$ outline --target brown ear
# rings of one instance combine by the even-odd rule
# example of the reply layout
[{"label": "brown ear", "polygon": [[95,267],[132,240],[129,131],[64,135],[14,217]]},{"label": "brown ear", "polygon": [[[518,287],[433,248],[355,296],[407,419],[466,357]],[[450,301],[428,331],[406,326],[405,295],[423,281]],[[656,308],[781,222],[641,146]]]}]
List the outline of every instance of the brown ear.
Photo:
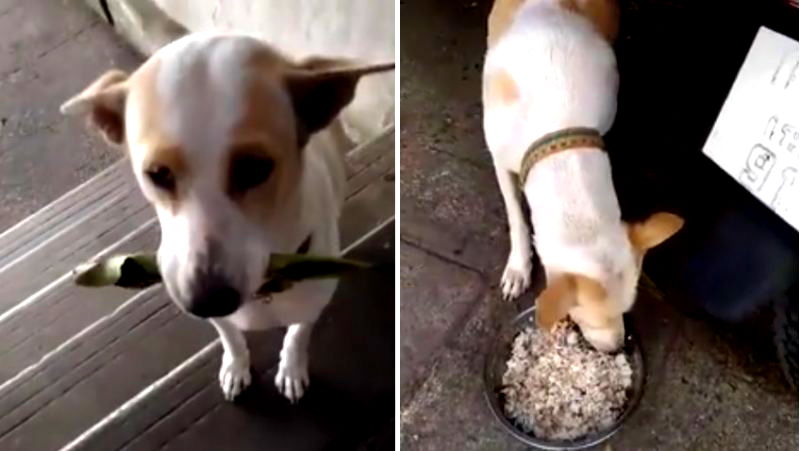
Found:
[{"label": "brown ear", "polygon": [[572,308],[580,303],[596,307],[605,301],[607,292],[600,282],[586,276],[566,273],[555,277],[553,281],[548,281],[548,285],[542,292],[536,302],[536,317],[537,327],[550,331],[556,324],[567,316]]},{"label": "brown ear", "polygon": [[546,330],[551,330],[555,324],[565,317],[573,306],[577,303],[575,279],[570,274],[556,276],[553,281],[548,281],[547,285],[536,300],[536,307],[535,314],[537,327]]},{"label": "brown ear", "polygon": [[684,221],[681,217],[670,213],[660,212],[652,215],[644,221],[639,223],[635,223],[628,226],[628,234],[633,246],[643,252],[652,248],[660,244],[675,234],[682,228]]},{"label": "brown ear", "polygon": [[303,147],[311,135],[328,125],[353,98],[359,80],[362,76],[394,69],[394,63],[371,65],[358,65],[345,60],[328,58],[314,57],[308,59],[294,67],[286,76],[286,82],[298,121],[298,137],[299,147]]},{"label": "brown ear", "polygon": [[128,90],[127,84],[128,74],[119,70],[109,70],[79,94],[62,104],[60,110],[64,115],[73,115],[82,114],[87,116],[90,124],[98,128],[105,139],[112,144],[122,144],[124,140],[125,129],[124,124],[124,108]]}]

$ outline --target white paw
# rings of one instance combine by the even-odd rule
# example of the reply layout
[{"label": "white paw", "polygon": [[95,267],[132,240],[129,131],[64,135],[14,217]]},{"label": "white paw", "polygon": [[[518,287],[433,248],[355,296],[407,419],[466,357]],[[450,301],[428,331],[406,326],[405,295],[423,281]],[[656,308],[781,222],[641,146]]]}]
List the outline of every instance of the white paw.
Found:
[{"label": "white paw", "polygon": [[279,392],[290,401],[293,403],[297,402],[303,395],[309,383],[307,359],[307,355],[297,355],[301,352],[282,352],[281,358],[275,380],[275,384]]},{"label": "white paw", "polygon": [[251,382],[250,363],[249,356],[234,357],[228,353],[224,353],[219,374],[219,379],[224,397],[227,401],[231,401],[249,386]]},{"label": "white paw", "polygon": [[529,261],[521,263],[515,258],[512,260],[511,255],[505,269],[501,281],[501,290],[505,300],[511,300],[516,298],[524,292],[529,287],[531,276],[531,265]]}]

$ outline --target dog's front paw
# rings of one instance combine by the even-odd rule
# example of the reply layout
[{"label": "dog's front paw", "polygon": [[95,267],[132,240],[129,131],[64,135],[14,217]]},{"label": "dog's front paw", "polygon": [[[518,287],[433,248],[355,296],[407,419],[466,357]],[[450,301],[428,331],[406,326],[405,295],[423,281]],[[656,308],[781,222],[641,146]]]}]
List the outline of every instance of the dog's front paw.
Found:
[{"label": "dog's front paw", "polygon": [[219,379],[225,400],[231,401],[249,386],[251,382],[250,364],[249,355],[235,357],[228,353],[224,353],[219,374]]},{"label": "dog's front paw", "polygon": [[509,300],[515,299],[527,289],[530,283],[531,275],[531,263],[518,263],[510,258],[505,268],[501,281],[501,289],[504,299]]},{"label": "dog's front paw", "polygon": [[277,373],[275,379],[275,384],[279,392],[290,401],[293,403],[297,402],[303,395],[309,383],[307,357],[306,355],[298,355],[302,352],[296,351],[292,352],[282,353]]}]

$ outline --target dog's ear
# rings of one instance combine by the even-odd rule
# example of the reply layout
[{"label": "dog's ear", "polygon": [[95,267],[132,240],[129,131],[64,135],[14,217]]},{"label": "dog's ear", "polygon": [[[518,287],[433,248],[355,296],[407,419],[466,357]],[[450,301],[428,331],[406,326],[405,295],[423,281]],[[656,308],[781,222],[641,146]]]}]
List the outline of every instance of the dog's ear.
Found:
[{"label": "dog's ear", "polygon": [[553,281],[548,281],[546,288],[542,291],[537,300],[535,312],[537,327],[550,331],[556,324],[567,316],[571,309],[580,303],[596,306],[606,301],[607,293],[601,283],[589,277],[581,275],[567,273],[554,277]]},{"label": "dog's ear", "polygon": [[575,279],[570,274],[565,274],[554,277],[552,281],[548,280],[547,285],[540,294],[536,301],[535,315],[537,326],[544,330],[551,330],[553,326],[565,317],[573,306],[577,303]]},{"label": "dog's ear", "polygon": [[365,75],[393,70],[394,63],[367,65],[362,65],[348,60],[318,57],[311,57],[292,67],[286,77],[286,83],[290,94],[298,125],[298,139],[299,147],[303,147],[311,135],[328,125],[353,98],[360,78]]},{"label": "dog's ear", "polygon": [[628,225],[628,235],[632,245],[641,252],[646,251],[660,244],[675,234],[683,227],[684,221],[682,218],[674,214],[664,212],[660,212],[652,215],[644,221]]},{"label": "dog's ear", "polygon": [[81,92],[61,105],[60,110],[64,115],[86,115],[91,126],[98,128],[105,139],[112,144],[119,145],[124,142],[125,129],[124,124],[124,110],[128,89],[127,83],[128,74],[119,70],[110,70],[105,73]]}]

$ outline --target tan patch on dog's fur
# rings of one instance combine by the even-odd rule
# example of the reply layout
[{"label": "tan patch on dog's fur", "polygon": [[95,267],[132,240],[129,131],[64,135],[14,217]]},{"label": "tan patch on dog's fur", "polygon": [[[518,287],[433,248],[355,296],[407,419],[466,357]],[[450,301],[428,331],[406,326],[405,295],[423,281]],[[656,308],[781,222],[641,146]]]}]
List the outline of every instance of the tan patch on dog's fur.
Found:
[{"label": "tan patch on dog's fur", "polygon": [[128,90],[128,74],[118,69],[113,69],[104,73],[81,92],[64,103],[60,108],[63,114],[72,114],[81,113],[86,115],[89,125],[98,129],[105,140],[111,145],[121,145],[124,141],[124,119],[123,115],[125,104],[125,100]]},{"label": "tan patch on dog's fur", "polygon": [[[613,42],[617,37],[619,25],[619,7],[616,0],[560,0],[559,4],[564,8],[586,17],[609,42]],[[491,49],[510,26],[519,10],[525,3],[538,1],[534,0],[495,0],[488,19],[487,47]]]},{"label": "tan patch on dog's fur", "polygon": [[243,108],[241,117],[231,131],[231,142],[226,159],[227,166],[222,172],[224,179],[222,186],[228,186],[228,180],[231,176],[231,164],[234,158],[243,154],[271,159],[274,163],[273,172],[266,182],[247,193],[237,200],[246,216],[256,218],[262,218],[274,211],[279,200],[289,197],[298,186],[298,181],[302,175],[301,153],[293,134],[278,135],[276,129],[269,133],[265,129],[265,124],[270,124],[281,118],[276,118],[275,114],[286,114],[284,110],[274,108],[272,98],[267,91],[269,81],[266,77],[276,77],[276,81],[290,68],[290,63],[267,47],[252,54],[248,62],[248,72],[250,79],[245,87],[246,93],[244,97],[247,101]]},{"label": "tan patch on dog's fur", "polygon": [[162,101],[159,97],[157,91],[157,78],[159,70],[159,60],[153,57],[140,67],[130,78],[130,95],[136,97],[138,115],[136,119],[139,124],[139,136],[131,136],[132,142],[128,145],[130,153],[145,152],[141,157],[142,167],[133,169],[146,171],[159,166],[169,169],[175,179],[177,189],[175,193],[165,193],[159,190],[154,191],[168,208],[174,212],[180,208],[181,194],[181,181],[191,176],[188,167],[184,150],[176,140],[170,136],[162,126],[164,118]]},{"label": "tan patch on dog's fur", "polygon": [[[130,80],[132,95],[136,95],[137,108],[141,134],[134,137],[136,148],[130,150],[139,150],[140,148],[155,152],[162,151],[174,151],[179,145],[174,138],[169,137],[161,125],[164,119],[162,103],[157,93],[157,78],[159,70],[159,61],[155,59],[150,59],[133,74]],[[155,155],[147,155],[144,160],[157,159]]]},{"label": "tan patch on dog's fur", "polygon": [[590,326],[597,328],[605,328],[612,327],[614,320],[620,313],[617,309],[616,303],[609,299],[607,291],[600,282],[592,278],[580,275],[574,275],[575,283],[575,296],[577,300],[576,304],[581,310],[584,315],[591,317]]},{"label": "tan patch on dog's fur", "polygon": [[[596,329],[614,330],[621,325],[619,307],[613,300],[608,298],[608,294],[602,283],[594,279],[582,275],[566,273],[554,277],[552,281],[548,280],[547,285],[536,301],[536,319],[538,327],[549,330],[558,322],[568,315],[578,315],[574,319],[581,324]],[[683,219],[671,213],[656,213],[644,221],[632,224],[626,224],[629,238],[635,253],[642,259],[646,251],[662,243],[680,230],[684,223]]]},{"label": "tan patch on dog's fur", "polygon": [[494,45],[510,26],[518,10],[525,2],[525,0],[495,0],[488,19],[487,47],[491,49]]},{"label": "tan patch on dog's fur", "polygon": [[185,160],[183,149],[179,146],[170,146],[168,147],[162,147],[152,148],[144,160],[143,169],[147,170],[159,166],[168,168],[173,174],[177,180],[188,175],[188,167]]},{"label": "tan patch on dog's fur", "polygon": [[575,294],[575,283],[574,278],[569,275],[561,275],[548,282],[546,286],[536,301],[536,307],[535,314],[537,326],[542,329],[547,330],[551,330],[557,322],[564,318],[577,301]]},{"label": "tan patch on dog's fur", "polygon": [[560,4],[565,8],[581,15],[585,17],[592,22],[598,32],[605,37],[608,42],[614,42],[618,34],[619,24],[619,7],[616,0],[560,0]]},{"label": "tan patch on dog's fur", "polygon": [[629,239],[632,245],[640,254],[644,254],[648,250],[660,244],[678,232],[683,226],[684,220],[678,216],[670,213],[661,212],[654,214],[642,222],[630,224],[626,224]]},{"label": "tan patch on dog's fur", "polygon": [[551,330],[557,322],[565,318],[574,307],[580,306],[595,318],[609,318],[611,307],[607,299],[607,293],[601,283],[586,276],[566,273],[553,278],[555,279],[548,282],[546,287],[542,292],[536,302],[536,318],[537,326],[546,330]]},{"label": "tan patch on dog's fur", "polygon": [[[245,213],[260,222],[268,215],[285,214],[276,207],[297,189],[302,173],[302,149],[310,136],[325,127],[353,97],[358,80],[364,75],[394,69],[394,64],[359,65],[338,58],[310,57],[296,65],[267,44],[250,52],[243,68],[245,77],[242,109],[227,138],[229,142],[225,160],[228,166],[237,153],[266,158],[274,162],[268,179],[236,199]],[[175,177],[177,193],[167,196],[163,191],[155,190],[158,200],[174,211],[179,207],[181,178],[191,177],[185,148],[164,129],[166,107],[158,94],[159,58],[157,53],[130,76],[120,71],[110,71],[61,107],[65,114],[91,113],[90,118],[111,140],[121,144],[128,138],[127,147],[136,161],[143,163],[133,170],[144,171],[159,165],[169,169]],[[220,169],[221,186],[228,186],[230,167]],[[125,101],[135,104],[131,109],[130,124],[125,124]],[[294,102],[287,108],[280,108],[284,92]]]},{"label": "tan patch on dog's fur", "polygon": [[[231,134],[231,144],[228,159],[230,165],[239,150],[244,149],[245,154],[271,159],[274,163],[273,172],[265,183],[247,192],[237,201],[246,215],[256,218],[271,214],[284,214],[276,209],[278,202],[292,196],[302,175],[302,153],[309,136],[326,127],[351,100],[360,76],[389,69],[387,65],[371,65],[359,66],[348,60],[323,57],[310,57],[298,63],[292,63],[270,48],[266,47],[253,53],[248,62],[248,73],[251,77],[245,87],[247,100],[240,121],[235,124]],[[275,127],[266,132],[264,124],[275,124],[286,120],[285,111],[274,108],[274,98],[267,90],[277,85],[288,87],[288,93],[294,103],[294,124],[295,134],[278,134],[288,128]],[[307,117],[309,105],[319,117]],[[231,176],[229,167],[225,172],[227,177]]]},{"label": "tan patch on dog's fur", "polygon": [[488,104],[499,103],[503,105],[507,105],[513,103],[519,99],[519,91],[515,82],[507,71],[501,69],[494,72],[487,77],[487,86],[486,99]]}]

